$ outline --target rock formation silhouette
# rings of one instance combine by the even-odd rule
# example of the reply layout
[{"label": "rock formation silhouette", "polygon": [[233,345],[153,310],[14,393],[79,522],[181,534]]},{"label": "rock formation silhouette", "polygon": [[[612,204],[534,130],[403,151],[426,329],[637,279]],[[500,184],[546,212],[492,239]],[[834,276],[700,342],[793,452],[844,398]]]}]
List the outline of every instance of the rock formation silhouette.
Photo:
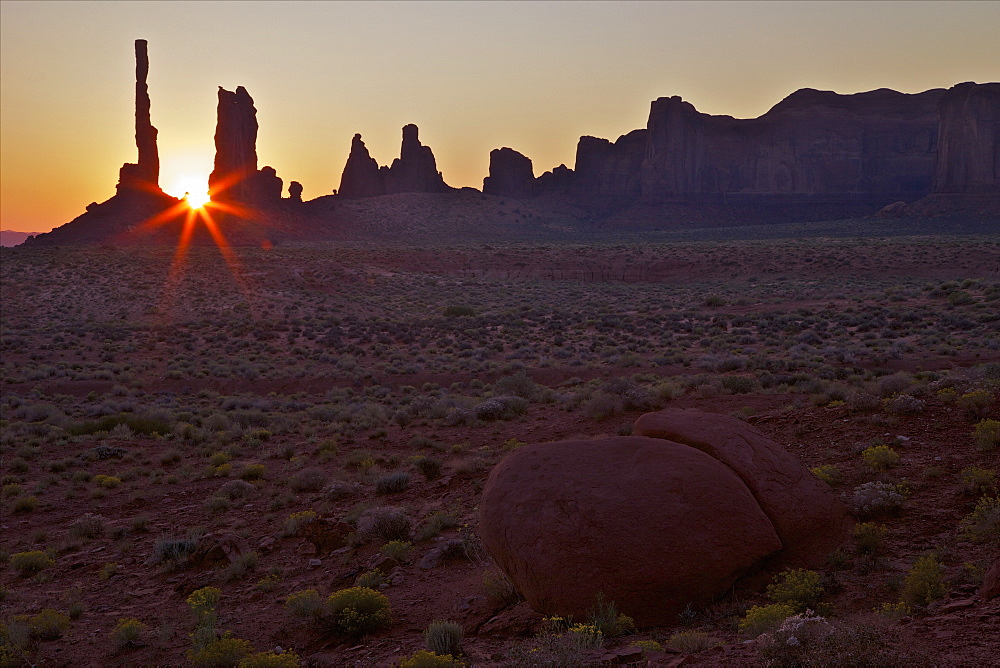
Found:
[{"label": "rock formation silhouette", "polygon": [[512,149],[505,147],[500,149],[495,149],[490,153],[489,176],[484,179],[483,186],[483,193],[487,194],[520,198],[533,194],[534,188],[534,176],[531,160],[522,154]]},{"label": "rock formation silhouette", "polygon": [[343,171],[339,192],[342,197],[357,198],[407,192],[430,193],[444,193],[456,190],[446,184],[436,166],[436,161],[430,147],[422,145],[419,139],[417,125],[409,124],[402,128],[402,142],[399,158],[394,159],[391,165],[379,167],[366,148],[360,134],[354,135],[350,155]]},{"label": "rock formation silhouette", "polygon": [[353,138],[350,153],[341,178],[341,184],[338,191],[340,196],[348,198],[370,197],[385,194],[385,188],[377,163],[370,155],[364,143],[360,134],[355,134]]},{"label": "rock formation silhouette", "polygon": [[145,221],[152,220],[181,201],[163,192],[158,185],[159,165],[156,128],[151,123],[151,104],[146,81],[149,65],[146,40],[136,39],[134,45],[136,65],[135,106],[135,136],[138,155],[137,163],[124,163],[120,169],[115,195],[101,203],[93,202],[86,207],[86,212],[61,227],[27,240],[28,245],[103,243],[116,240],[130,233]]},{"label": "rock formation silhouette", "polygon": [[265,167],[258,171],[256,145],[258,126],[254,101],[244,87],[240,86],[234,91],[228,91],[220,86],[218,92],[217,125],[215,136],[216,153],[213,172],[209,175],[209,191],[213,201],[241,204],[252,209],[274,207],[281,200],[282,182],[272,167]]},{"label": "rock formation silhouette", "polygon": [[159,163],[157,144],[157,129],[152,125],[150,114],[151,105],[146,81],[149,69],[147,40],[137,39],[134,44],[136,63],[135,122],[135,135],[138,152],[138,163],[124,163],[120,171],[118,190],[158,191]]}]

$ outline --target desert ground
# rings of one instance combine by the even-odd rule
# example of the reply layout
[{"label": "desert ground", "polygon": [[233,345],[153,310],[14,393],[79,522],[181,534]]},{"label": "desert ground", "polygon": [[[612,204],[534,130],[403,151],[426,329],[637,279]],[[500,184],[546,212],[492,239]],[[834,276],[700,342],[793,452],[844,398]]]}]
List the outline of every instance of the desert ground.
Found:
[{"label": "desert ground", "polygon": [[[0,612],[1,665],[278,665],[343,666],[452,665],[992,665],[1000,649],[1000,600],[976,594],[1000,547],[1000,236],[878,233],[877,225],[855,234],[747,240],[723,230],[697,235],[413,246],[306,244],[230,248],[110,247],[2,249]],[[765,433],[826,482],[853,512],[858,529],[814,571],[816,587],[793,603],[824,618],[824,638],[787,643],[779,616],[754,625],[753,608],[777,605],[761,578],[710,603],[690,606],[671,626],[633,629],[601,618],[554,621],[531,609],[491,560],[477,536],[479,498],[491,469],[509,453],[535,442],[629,434],[637,416],[665,407],[693,408],[737,417]],[[388,613],[354,630],[329,623],[327,596],[357,586],[385,597]],[[858,500],[865,489],[882,490],[878,499]]]}]

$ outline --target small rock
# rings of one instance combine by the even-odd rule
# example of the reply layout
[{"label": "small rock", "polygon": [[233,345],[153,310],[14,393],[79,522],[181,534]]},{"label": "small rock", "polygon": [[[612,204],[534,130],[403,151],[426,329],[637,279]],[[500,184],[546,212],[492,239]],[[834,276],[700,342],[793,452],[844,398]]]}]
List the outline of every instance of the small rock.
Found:
[{"label": "small rock", "polygon": [[308,568],[312,569],[318,567],[322,565],[322,559],[314,558],[309,560],[308,564]]},{"label": "small rock", "polygon": [[276,542],[275,538],[271,536],[267,536],[261,540],[258,544],[258,549],[265,551],[269,551],[273,549]]},{"label": "small rock", "polygon": [[963,599],[954,601],[944,604],[941,608],[941,612],[948,611],[959,610],[971,607],[976,603],[973,599]]},{"label": "small rock", "polygon": [[317,549],[316,545],[308,541],[304,541],[298,546],[297,550],[298,554],[302,555],[317,554]]}]

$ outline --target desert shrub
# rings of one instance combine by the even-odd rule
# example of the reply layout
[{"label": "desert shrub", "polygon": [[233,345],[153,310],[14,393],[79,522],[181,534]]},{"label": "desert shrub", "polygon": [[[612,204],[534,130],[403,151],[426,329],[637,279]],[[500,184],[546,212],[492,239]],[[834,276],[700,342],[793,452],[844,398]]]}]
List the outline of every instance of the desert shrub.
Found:
[{"label": "desert shrub", "polygon": [[11,555],[9,561],[10,566],[22,577],[26,577],[34,575],[52,566],[55,562],[49,555],[42,551],[26,551]]},{"label": "desert shrub", "polygon": [[463,668],[464,664],[460,661],[448,655],[443,656],[427,650],[420,650],[412,655],[402,660],[400,664],[400,668]]},{"label": "desert shrub", "polygon": [[378,591],[382,585],[386,583],[386,579],[385,574],[378,568],[365,572],[358,576],[355,582],[355,587],[363,587]]},{"label": "desert shrub", "polygon": [[496,381],[494,388],[495,393],[502,395],[509,395],[519,397],[531,401],[535,399],[542,389],[529,377],[522,371],[512,375],[503,377]]},{"label": "desert shrub", "polygon": [[377,507],[365,511],[358,519],[358,531],[362,538],[367,540],[378,539],[384,542],[395,540],[405,541],[409,539],[412,527],[411,521],[401,509],[393,507]]},{"label": "desert shrub", "polygon": [[243,480],[232,480],[225,483],[218,489],[217,494],[231,500],[235,500],[244,498],[255,492],[256,488],[251,484]]},{"label": "desert shrub", "polygon": [[993,470],[986,469],[975,466],[964,467],[960,473],[960,478],[963,489],[967,494],[978,496],[986,493],[992,490],[994,486],[996,474]]},{"label": "desert shrub", "polygon": [[392,540],[381,547],[379,551],[383,556],[393,559],[398,563],[403,563],[408,560],[411,550],[412,545],[409,541]]},{"label": "desert shrub", "polygon": [[914,415],[923,412],[925,405],[924,401],[908,394],[900,394],[887,401],[886,406],[886,410],[890,413],[897,415]]},{"label": "desert shrub", "polygon": [[408,488],[410,479],[409,473],[398,471],[380,477],[376,483],[376,492],[379,494],[390,494],[403,492]]},{"label": "desert shrub", "polygon": [[978,389],[964,394],[957,399],[957,404],[966,414],[969,418],[979,420],[985,419],[993,400],[992,394],[988,390],[982,389]]},{"label": "desert shrub", "polygon": [[588,624],[594,627],[604,637],[617,637],[635,632],[636,628],[633,620],[626,615],[619,613],[614,602],[605,599],[603,592],[598,592],[595,599],[595,605],[588,612]]},{"label": "desert shrub", "polygon": [[269,651],[252,654],[243,658],[239,661],[238,668],[298,668],[301,666],[299,656],[292,652],[287,652],[277,653]]},{"label": "desert shrub", "polygon": [[972,436],[978,448],[984,451],[993,451],[1000,443],[1000,420],[986,419],[977,423],[972,433]]},{"label": "desert shrub", "polygon": [[875,557],[882,552],[888,533],[888,529],[882,525],[870,522],[865,522],[855,526],[853,532],[853,536],[856,542],[859,553]]},{"label": "desert shrub", "polygon": [[900,393],[909,388],[913,383],[912,379],[908,374],[900,372],[895,374],[885,376],[878,381],[876,388],[876,392],[880,397],[887,398]]},{"label": "desert shrub", "polygon": [[787,604],[794,608],[796,612],[801,612],[808,608],[813,607],[823,594],[822,577],[819,572],[803,569],[787,569],[776,577],[775,582],[768,586],[766,590],[767,595],[773,602]]},{"label": "desert shrub", "polygon": [[440,460],[432,457],[422,456],[418,456],[413,459],[414,465],[427,480],[435,480],[441,476],[442,465]]},{"label": "desert shrub", "polygon": [[450,305],[445,307],[442,313],[446,317],[452,318],[453,317],[470,317],[475,315],[475,309],[469,306],[459,305]]},{"label": "desert shrub", "polygon": [[18,483],[9,483],[4,485],[0,494],[4,498],[9,498],[18,496],[23,493],[23,486]]},{"label": "desert shrub", "polygon": [[43,640],[54,640],[60,638],[70,626],[71,621],[68,616],[53,609],[44,609],[33,615],[19,615],[15,617],[27,625],[31,637]]},{"label": "desert shrub", "polygon": [[496,568],[491,568],[483,572],[483,584],[487,597],[499,604],[506,606],[512,605],[518,601],[520,597],[514,585],[504,572]]},{"label": "desert shrub", "polygon": [[224,570],[221,574],[221,578],[226,582],[238,579],[255,570],[259,559],[259,554],[255,551],[249,551],[236,556]]},{"label": "desert shrub", "polygon": [[253,651],[250,642],[232,636],[231,632],[227,631],[220,638],[209,641],[201,647],[192,649],[187,652],[188,659],[194,666],[203,666],[207,668],[232,668],[240,665],[241,661],[249,656]]},{"label": "desert shrub", "polygon": [[297,492],[318,492],[327,484],[328,478],[327,474],[323,471],[319,469],[304,469],[293,476],[289,483],[290,488]]},{"label": "desert shrub", "polygon": [[24,513],[31,512],[37,509],[40,503],[37,497],[33,496],[22,496],[15,499],[11,507],[13,513]]},{"label": "desert shrub", "polygon": [[311,619],[318,616],[323,606],[323,602],[316,589],[308,589],[290,593],[286,599],[285,607],[287,612],[293,616],[304,619]]},{"label": "desert shrub", "polygon": [[312,510],[306,510],[290,514],[285,520],[283,524],[283,535],[288,536],[292,536],[304,525],[318,517],[318,514]]},{"label": "desert shrub", "polygon": [[261,480],[265,477],[266,467],[262,464],[257,463],[253,464],[248,464],[244,465],[239,474],[240,478],[245,481]]},{"label": "desert shrub", "polygon": [[359,483],[351,483],[340,480],[334,480],[327,485],[322,492],[322,495],[328,499],[335,500],[346,498],[358,492],[360,488]]},{"label": "desert shrub", "polygon": [[65,429],[69,434],[75,436],[95,434],[99,432],[111,432],[117,425],[124,424],[134,433],[149,436],[155,434],[165,435],[171,432],[171,425],[163,420],[152,417],[139,416],[129,413],[121,413],[123,414],[106,416],[95,421],[87,421],[77,424],[70,425]]},{"label": "desert shrub", "polygon": [[198,541],[195,537],[181,538],[177,538],[165,536],[158,539],[154,544],[153,554],[151,560],[153,564],[157,564],[165,562],[170,562],[178,564],[186,560],[198,547]]},{"label": "desert shrub", "polygon": [[212,466],[218,467],[228,463],[233,459],[232,455],[224,451],[218,451],[213,453],[209,456],[209,460]]},{"label": "desert shrub", "polygon": [[757,382],[754,378],[746,376],[727,376],[722,378],[721,382],[722,386],[732,394],[746,394],[755,391],[757,387]]},{"label": "desert shrub", "polygon": [[215,616],[215,608],[221,596],[221,591],[215,587],[204,587],[194,591],[187,597],[186,602],[196,617],[196,623],[198,627],[209,626],[214,626]]},{"label": "desert shrub", "polygon": [[905,580],[902,595],[902,601],[913,606],[923,606],[943,597],[946,591],[943,578],[943,568],[934,554],[928,554],[918,558],[910,570]]},{"label": "desert shrub", "polygon": [[776,603],[765,606],[754,606],[748,611],[739,624],[739,631],[753,638],[757,637],[766,632],[778,628],[783,621],[795,614],[795,610],[792,606],[782,603]]},{"label": "desert shrub", "polygon": [[872,611],[880,617],[896,621],[904,617],[911,615],[913,611],[911,606],[905,602],[891,603],[886,602],[876,607]]},{"label": "desert shrub", "polygon": [[474,407],[473,413],[477,419],[487,421],[510,420],[526,412],[528,404],[526,399],[516,396],[501,396],[488,399]]},{"label": "desert shrub", "polygon": [[100,537],[106,529],[105,518],[99,515],[89,513],[85,513],[72,523],[69,528],[68,535],[71,540],[90,539]]},{"label": "desert shrub", "polygon": [[606,419],[620,413],[623,409],[623,402],[619,397],[602,392],[597,392],[589,399],[583,403],[581,407],[585,415],[589,418],[598,421]]},{"label": "desert shrub", "polygon": [[963,535],[975,541],[982,542],[989,542],[1000,544],[1000,496],[984,496],[979,499],[974,510],[961,521]]},{"label": "desert shrub", "polygon": [[811,473],[831,486],[836,484],[839,479],[839,470],[836,466],[827,464],[810,469]]},{"label": "desert shrub", "polygon": [[720,640],[700,631],[684,631],[673,635],[667,640],[666,644],[670,647],[686,654],[691,654],[715,647],[721,644]]},{"label": "desert shrub", "polygon": [[419,539],[426,540],[438,535],[443,531],[458,525],[458,519],[450,514],[442,512],[434,512],[428,517],[426,523],[420,528]]},{"label": "desert shrub", "polygon": [[322,625],[333,633],[354,638],[388,627],[392,621],[391,607],[387,598],[380,593],[364,587],[354,587],[332,593],[326,601],[320,614]]},{"label": "desert shrub", "polygon": [[424,630],[424,639],[426,648],[432,652],[441,655],[450,655],[456,658],[462,654],[462,641],[464,636],[462,626],[454,621],[440,620],[435,620]]},{"label": "desert shrub", "polygon": [[899,454],[889,446],[883,445],[877,445],[865,449],[862,453],[862,458],[865,464],[877,471],[884,471],[898,464],[901,458]]},{"label": "desert shrub", "polygon": [[115,651],[121,652],[127,649],[139,646],[141,637],[147,628],[145,624],[134,618],[120,618],[112,631],[112,641]]},{"label": "desert shrub", "polygon": [[119,486],[122,481],[119,477],[100,474],[94,476],[92,480],[102,487],[109,489],[113,489]]},{"label": "desert shrub", "polygon": [[866,483],[854,488],[850,502],[852,510],[859,518],[895,513],[901,508],[905,499],[897,486],[889,483],[875,481]]},{"label": "desert shrub", "polygon": [[[116,446],[101,445],[91,449],[91,452],[97,460],[105,460],[113,458],[122,458],[128,451],[124,448]],[[123,427],[128,430],[126,425],[119,425],[109,434],[113,437],[117,436],[113,433]],[[128,434],[124,434],[120,432],[122,438],[130,438],[131,434],[130,429]]]}]

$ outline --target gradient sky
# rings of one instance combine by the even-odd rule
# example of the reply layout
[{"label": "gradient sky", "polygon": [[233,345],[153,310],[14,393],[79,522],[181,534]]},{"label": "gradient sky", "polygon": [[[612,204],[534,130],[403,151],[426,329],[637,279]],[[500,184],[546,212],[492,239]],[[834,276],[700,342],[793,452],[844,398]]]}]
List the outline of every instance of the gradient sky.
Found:
[{"label": "gradient sky", "polygon": [[353,134],[360,131],[374,159],[385,165],[398,155],[402,125],[415,122],[449,185],[482,187],[491,149],[509,145],[532,159],[536,175],[561,163],[573,166],[577,138],[587,134],[611,139],[645,125],[651,99],[678,94],[704,112],[754,118],[796,89],[807,87],[851,93],[885,87],[912,93],[962,82],[1000,81],[1000,2],[288,2],[24,2],[0,1],[0,223],[4,229],[45,232],[81,214],[88,203],[112,196],[121,163],[135,160],[133,39],[149,39],[151,119],[158,129],[162,187],[169,192],[183,176],[206,179],[212,167],[217,86],[246,86],[258,107],[260,166],[272,165],[285,182],[299,180],[308,200],[337,188]]}]

